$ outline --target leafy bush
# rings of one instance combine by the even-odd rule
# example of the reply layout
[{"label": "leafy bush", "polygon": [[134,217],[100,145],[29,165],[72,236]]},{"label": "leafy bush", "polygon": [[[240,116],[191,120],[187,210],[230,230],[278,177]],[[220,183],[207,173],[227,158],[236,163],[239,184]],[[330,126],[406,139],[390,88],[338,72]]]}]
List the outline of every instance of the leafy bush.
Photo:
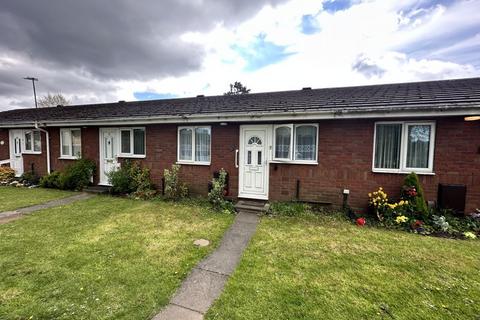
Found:
[{"label": "leafy bush", "polygon": [[40,187],[47,188],[55,188],[59,189],[60,187],[60,177],[61,173],[57,171],[55,171],[47,175],[46,175],[41,178],[39,182]]},{"label": "leafy bush", "polygon": [[186,184],[180,182],[178,175],[181,166],[176,164],[172,164],[171,170],[167,169],[164,170],[164,194],[166,199],[173,200],[177,200],[186,197],[188,194],[188,189]]},{"label": "leafy bush", "polygon": [[445,216],[432,215],[432,224],[434,228],[435,229],[443,232],[447,232],[450,230],[450,226],[445,217]]},{"label": "leafy bush", "polygon": [[417,175],[413,172],[405,177],[404,183],[401,194],[402,199],[409,201],[413,206],[414,211],[422,218],[424,219],[428,218],[428,214],[429,212],[427,204],[425,200],[424,193]]},{"label": "leafy bush", "polygon": [[91,183],[91,179],[94,173],[96,168],[96,164],[93,160],[85,159],[81,159],[76,161],[72,164],[68,166],[62,171],[55,171],[50,174],[45,176],[40,179],[39,183],[41,187],[48,188],[55,188],[67,190],[81,190],[87,186]]},{"label": "leafy bush", "polygon": [[150,175],[150,170],[144,166],[143,169],[138,162],[134,161],[126,160],[122,164],[119,170],[111,172],[108,176],[110,184],[112,185],[111,193],[120,194],[129,194],[131,197],[139,199],[148,199],[153,197],[156,193]]},{"label": "leafy bush", "polygon": [[2,185],[8,184],[14,180],[15,178],[15,170],[9,167],[4,166],[0,166],[0,184],[4,184]]},{"label": "leafy bush", "polygon": [[38,185],[41,178],[32,171],[28,171],[28,172],[23,173],[21,177],[20,176],[20,181],[25,185]]},{"label": "leafy bush", "polygon": [[96,164],[93,160],[85,159],[81,159],[76,161],[72,164],[66,167],[60,175],[59,180],[59,185],[61,189],[68,190],[81,190],[87,186],[91,183],[91,179],[94,173],[96,168]]},{"label": "leafy bush", "polygon": [[226,191],[226,184],[227,172],[222,168],[219,173],[219,178],[213,178],[211,182],[211,189],[208,195],[208,199],[214,209],[227,211],[232,212],[234,211],[233,204],[229,201],[225,199]]}]

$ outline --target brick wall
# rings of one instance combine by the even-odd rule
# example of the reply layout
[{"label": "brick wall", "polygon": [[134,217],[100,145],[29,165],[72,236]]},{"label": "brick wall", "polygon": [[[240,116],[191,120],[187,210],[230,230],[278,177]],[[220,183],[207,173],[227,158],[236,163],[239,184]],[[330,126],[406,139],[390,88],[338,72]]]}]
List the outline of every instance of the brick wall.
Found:
[{"label": "brick wall", "polygon": [[[394,198],[398,196],[405,174],[373,173],[371,169],[373,145],[374,119],[361,120],[329,120],[319,121],[319,132],[318,165],[270,164],[270,181],[269,196],[270,200],[290,200],[295,198],[297,180],[300,181],[300,199],[330,202],[339,207],[342,203],[342,189],[350,189],[349,204],[355,208],[365,208],[367,203],[367,193],[381,186]],[[480,206],[480,121],[465,122],[462,117],[450,118],[427,119],[437,121],[436,130],[434,169],[435,175],[421,175],[420,179],[424,187],[427,200],[436,200],[438,183],[463,184],[467,186],[467,211],[471,211]],[[238,193],[238,169],[234,167],[235,154],[239,141],[239,124],[230,124],[226,126],[216,124],[212,125],[212,162],[211,166],[189,165],[182,165],[181,177],[188,185],[193,194],[206,195],[208,183],[211,179],[214,172],[223,167],[230,173],[230,195],[235,197]],[[160,187],[164,169],[176,162],[177,148],[177,125],[172,124],[146,125],[147,158],[139,160],[151,169],[152,179],[156,185]],[[98,160],[99,147],[98,128],[88,127],[82,129],[82,157]],[[52,169],[61,169],[73,160],[60,160],[59,129],[50,127]],[[34,163],[36,172],[46,172],[45,147],[44,134],[42,134],[42,155],[24,155],[25,170],[29,170],[30,164]],[[5,139],[8,145],[8,130],[0,130],[0,139]],[[8,147],[0,145],[0,155],[8,155]]]},{"label": "brick wall", "polygon": [[[357,208],[365,208],[367,204],[367,193],[376,189],[381,185],[393,198],[398,197],[405,174],[397,174],[374,173],[371,171],[372,161],[374,124],[375,120],[330,120],[320,122],[319,131],[319,137],[318,166],[282,164],[270,164],[270,200],[284,200],[293,199],[296,194],[296,181],[300,179],[300,199],[332,202],[336,205],[342,205],[342,191],[345,187],[350,190],[349,204]],[[438,183],[453,184],[463,184],[467,186],[467,212],[471,212],[476,208],[480,207],[480,122],[466,122],[461,118],[437,118],[434,166],[435,176],[420,175],[420,180],[424,187],[427,200],[436,200]]]}]

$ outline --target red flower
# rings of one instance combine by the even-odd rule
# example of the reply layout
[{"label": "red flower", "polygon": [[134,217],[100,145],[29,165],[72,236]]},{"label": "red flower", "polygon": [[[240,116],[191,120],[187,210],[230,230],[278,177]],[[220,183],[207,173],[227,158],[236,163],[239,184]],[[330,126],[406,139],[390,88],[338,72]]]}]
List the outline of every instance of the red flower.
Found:
[{"label": "red flower", "polygon": [[366,219],[362,217],[361,218],[357,218],[356,220],[356,224],[359,226],[364,226],[366,222]]}]

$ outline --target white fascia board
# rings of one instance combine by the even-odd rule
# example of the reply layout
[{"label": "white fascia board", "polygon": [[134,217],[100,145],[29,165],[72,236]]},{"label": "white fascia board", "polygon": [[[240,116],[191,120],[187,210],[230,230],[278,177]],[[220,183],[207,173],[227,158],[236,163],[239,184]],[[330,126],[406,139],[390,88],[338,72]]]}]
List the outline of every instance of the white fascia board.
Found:
[{"label": "white fascia board", "polygon": [[[234,122],[256,122],[279,121],[314,120],[337,119],[356,119],[379,118],[398,118],[463,116],[480,115],[480,104],[472,106],[471,104],[467,106],[460,106],[444,105],[433,107],[425,107],[413,106],[394,108],[396,109],[381,107],[359,108],[332,108],[319,110],[309,111],[300,110],[296,111],[274,112],[198,114],[170,116],[135,117],[95,119],[90,119],[74,121],[70,120],[48,121],[43,121],[38,125],[51,127],[76,126],[103,126],[136,125],[172,123],[184,124],[191,123]],[[0,124],[0,128],[12,128],[31,127],[33,122],[18,122],[14,124]]]}]

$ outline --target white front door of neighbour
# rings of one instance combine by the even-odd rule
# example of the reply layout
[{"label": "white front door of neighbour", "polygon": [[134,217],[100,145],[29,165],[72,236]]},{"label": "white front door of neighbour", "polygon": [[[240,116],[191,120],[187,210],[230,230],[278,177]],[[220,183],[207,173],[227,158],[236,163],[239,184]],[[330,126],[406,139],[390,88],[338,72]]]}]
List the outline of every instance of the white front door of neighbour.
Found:
[{"label": "white front door of neighbour", "polygon": [[117,159],[118,153],[118,130],[110,128],[100,128],[100,174],[99,185],[109,185],[108,174],[113,171],[117,170],[119,166]]},{"label": "white front door of neighbour", "polygon": [[22,148],[23,130],[10,130],[10,164],[11,168],[15,170],[15,176],[20,177],[24,171],[24,167],[22,153]]},{"label": "white front door of neighbour", "polygon": [[269,138],[271,127],[267,125],[246,125],[240,127],[239,178],[239,197],[268,200],[268,176],[269,178],[268,162]]}]

